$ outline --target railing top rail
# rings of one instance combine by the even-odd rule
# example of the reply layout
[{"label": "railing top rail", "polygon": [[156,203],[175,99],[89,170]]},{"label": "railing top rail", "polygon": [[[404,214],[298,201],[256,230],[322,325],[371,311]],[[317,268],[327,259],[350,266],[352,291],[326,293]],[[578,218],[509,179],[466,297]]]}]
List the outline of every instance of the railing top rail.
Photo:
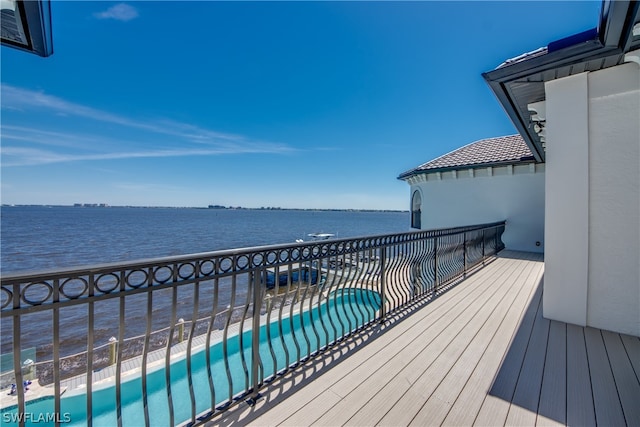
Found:
[{"label": "railing top rail", "polygon": [[205,252],[173,256],[149,258],[136,260],[105,263],[44,270],[3,273],[0,283],[4,285],[24,281],[35,281],[43,279],[51,280],[56,278],[90,274],[99,274],[108,271],[137,270],[167,264],[184,263],[217,258],[245,256],[250,254],[289,249],[302,249],[326,244],[339,245],[355,241],[371,241],[376,242],[364,248],[355,246],[345,252],[356,252],[360,250],[420,239],[452,235],[492,228],[505,225],[506,221],[449,228],[413,231],[400,233],[364,236],[314,241],[288,243]]}]

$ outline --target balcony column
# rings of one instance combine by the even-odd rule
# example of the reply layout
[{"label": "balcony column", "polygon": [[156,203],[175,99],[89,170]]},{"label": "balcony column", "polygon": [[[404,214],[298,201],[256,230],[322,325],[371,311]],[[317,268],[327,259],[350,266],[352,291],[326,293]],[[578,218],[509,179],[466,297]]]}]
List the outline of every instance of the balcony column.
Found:
[{"label": "balcony column", "polygon": [[463,234],[463,277],[466,278],[467,274],[467,234],[465,231]]}]

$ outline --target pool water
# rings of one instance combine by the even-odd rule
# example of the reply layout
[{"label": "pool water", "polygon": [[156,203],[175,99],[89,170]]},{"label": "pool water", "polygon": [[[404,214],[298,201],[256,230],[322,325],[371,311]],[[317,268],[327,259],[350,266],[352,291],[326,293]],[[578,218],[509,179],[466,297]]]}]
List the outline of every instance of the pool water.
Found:
[{"label": "pool water", "polygon": [[[345,289],[331,293],[323,303],[310,310],[261,326],[260,331],[260,354],[263,371],[262,378],[268,378],[281,370],[374,319],[381,305],[380,295],[375,291],[360,289]],[[221,341],[210,347],[211,372],[214,388],[216,406],[251,387],[251,330],[241,334],[227,338],[227,354],[228,368],[224,360],[224,350]],[[169,412],[166,385],[166,371],[163,364],[162,368],[147,373],[147,389],[150,424],[154,426],[169,426]],[[176,424],[188,421],[191,417],[191,401],[187,376],[186,358],[172,362],[170,369],[171,396]],[[139,426],[144,424],[141,376],[121,383],[122,420],[124,426]],[[197,415],[211,408],[212,397],[207,371],[205,349],[191,355],[192,379]],[[93,426],[117,426],[116,394],[115,385],[92,391],[93,417]],[[59,420],[70,426],[87,425],[86,392],[61,397]],[[31,415],[26,420],[27,425],[48,425],[47,418],[54,410],[54,399],[50,398],[27,403],[25,412]],[[2,425],[15,425],[16,407],[2,412]],[[247,379],[244,366],[249,370]],[[227,376],[227,367],[231,380]]]}]

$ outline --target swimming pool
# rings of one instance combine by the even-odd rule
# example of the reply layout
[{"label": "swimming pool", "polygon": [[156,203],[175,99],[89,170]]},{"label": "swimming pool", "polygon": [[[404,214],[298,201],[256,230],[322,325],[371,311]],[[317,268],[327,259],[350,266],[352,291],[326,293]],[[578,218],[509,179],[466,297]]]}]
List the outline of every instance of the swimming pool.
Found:
[{"label": "swimming pool", "polygon": [[[261,326],[260,331],[260,356],[264,379],[271,377],[288,366],[346,335],[352,331],[375,319],[382,302],[379,294],[371,290],[348,288],[332,292],[325,301],[311,309]],[[220,341],[210,347],[211,372],[214,389],[216,406],[251,387],[251,369],[245,370],[245,366],[250,367],[252,358],[251,337],[252,331],[246,331],[241,335],[227,337],[226,364],[223,345]],[[169,415],[165,366],[147,372],[147,391],[150,422],[152,426],[164,426],[169,424]],[[186,359],[183,357],[170,365],[170,384],[175,423],[187,422],[191,417],[191,400],[189,390]],[[138,426],[144,423],[144,412],[142,396],[142,377],[138,375],[121,383],[122,423],[127,426]],[[206,352],[201,349],[191,355],[192,380],[197,414],[211,409],[212,395],[207,372]],[[92,394],[92,417],[94,426],[112,426],[117,424],[116,391],[113,384],[99,388],[95,385]],[[87,424],[87,393],[73,391],[61,397],[59,419],[64,425],[79,426]],[[53,397],[27,403],[25,412],[31,414],[26,420],[26,425],[53,425],[53,420],[47,419],[54,410]],[[2,411],[2,423],[8,425],[17,425],[15,408]]]}]

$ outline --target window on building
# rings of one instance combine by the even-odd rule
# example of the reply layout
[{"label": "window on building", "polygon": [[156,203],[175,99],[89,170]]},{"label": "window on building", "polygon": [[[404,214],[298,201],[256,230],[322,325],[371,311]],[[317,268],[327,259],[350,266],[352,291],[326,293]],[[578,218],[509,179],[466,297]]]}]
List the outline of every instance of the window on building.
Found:
[{"label": "window on building", "polygon": [[421,229],[421,208],[422,202],[420,193],[417,189],[412,195],[411,208],[411,228]]}]

